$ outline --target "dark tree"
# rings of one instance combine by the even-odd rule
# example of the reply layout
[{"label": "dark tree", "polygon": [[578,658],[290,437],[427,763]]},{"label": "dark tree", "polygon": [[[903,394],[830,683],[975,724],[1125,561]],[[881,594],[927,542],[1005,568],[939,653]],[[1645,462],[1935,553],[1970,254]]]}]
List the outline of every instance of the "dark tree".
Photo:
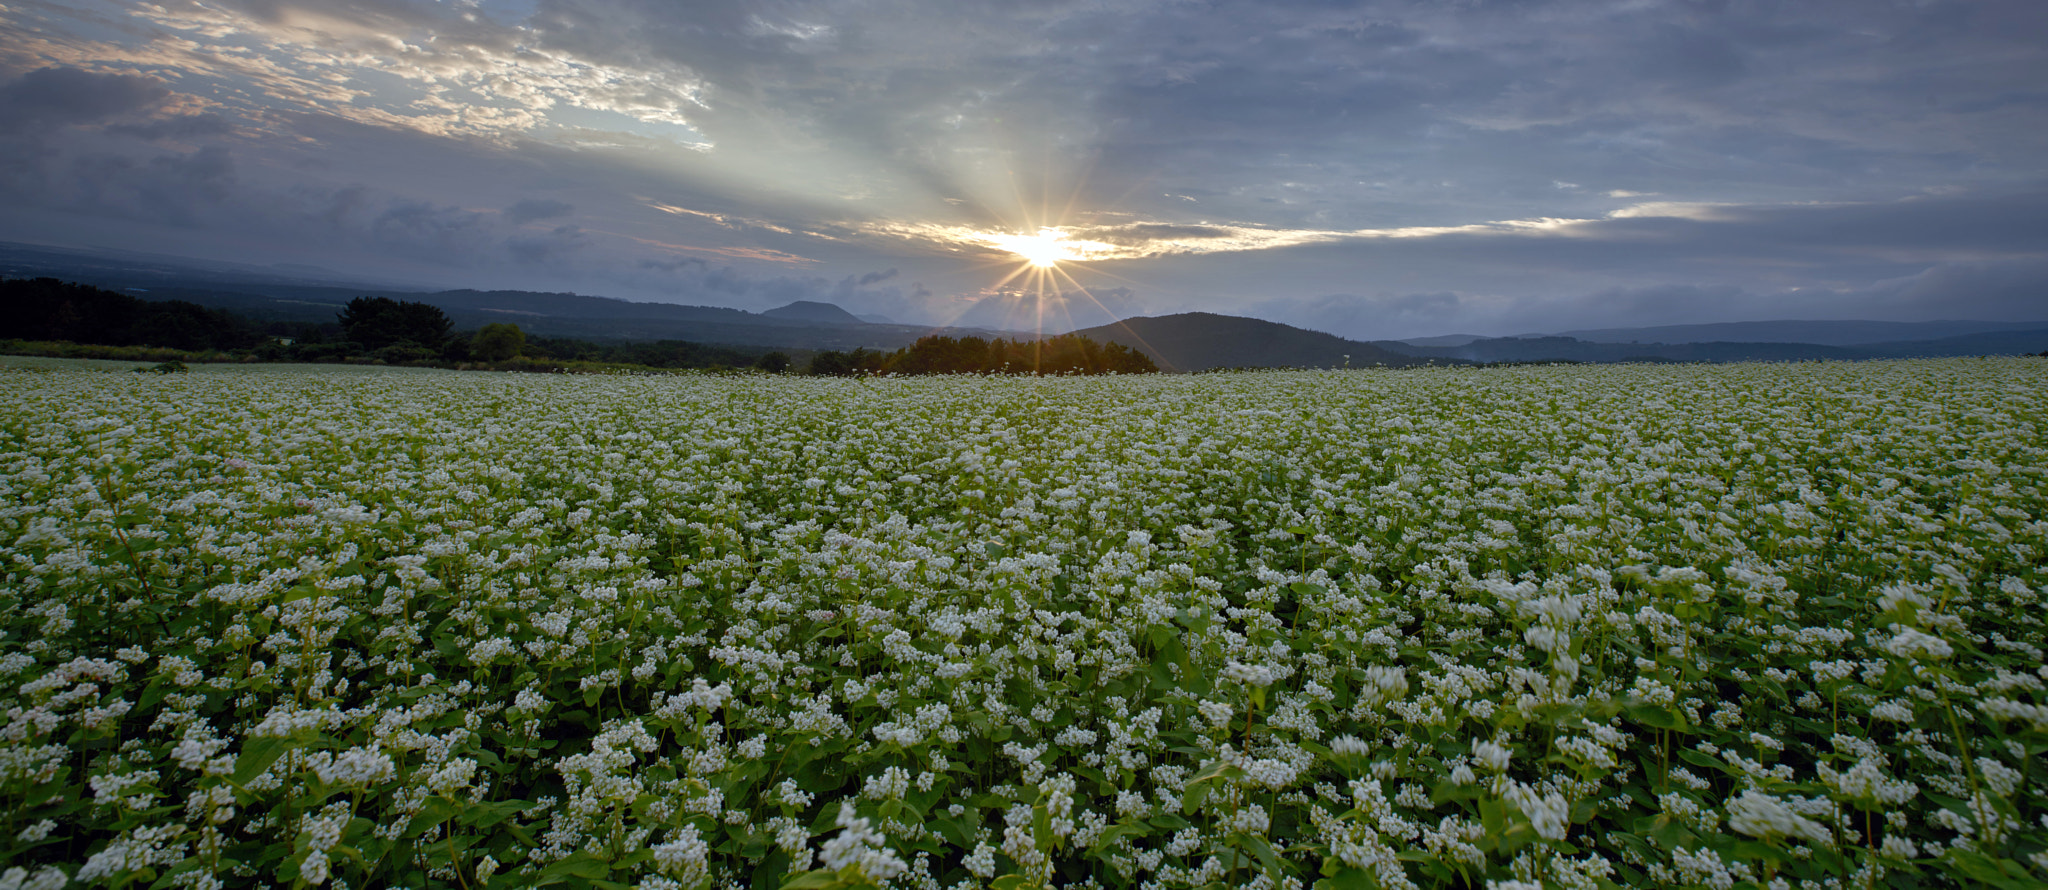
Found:
[{"label": "dark tree", "polygon": [[348,340],[361,345],[365,350],[374,351],[402,344],[410,344],[437,352],[450,336],[452,323],[441,309],[425,303],[393,300],[385,297],[359,297],[353,300],[336,316]]},{"label": "dark tree", "polygon": [[508,360],[520,354],[526,343],[526,335],[515,323],[492,323],[486,325],[475,334],[470,343],[470,354],[478,360],[495,362]]},{"label": "dark tree", "polygon": [[[929,374],[940,373],[1084,374],[1157,372],[1157,367],[1149,357],[1120,343],[1100,344],[1086,337],[1071,334],[1034,340],[985,340],[975,337],[956,338],[936,335],[922,338],[910,346],[879,358],[879,367],[859,369],[869,373]],[[812,373],[858,373],[852,370],[821,370],[819,362],[836,353],[826,353],[814,360]]]},{"label": "dark tree", "polygon": [[791,358],[786,354],[779,351],[771,351],[760,356],[753,365],[756,369],[770,373],[782,373],[788,370],[791,364]]},{"label": "dark tree", "polygon": [[238,349],[255,345],[263,339],[259,333],[232,314],[183,301],[150,302],[125,294],[49,278],[0,280],[0,338],[120,346],[151,346],[196,351]]}]

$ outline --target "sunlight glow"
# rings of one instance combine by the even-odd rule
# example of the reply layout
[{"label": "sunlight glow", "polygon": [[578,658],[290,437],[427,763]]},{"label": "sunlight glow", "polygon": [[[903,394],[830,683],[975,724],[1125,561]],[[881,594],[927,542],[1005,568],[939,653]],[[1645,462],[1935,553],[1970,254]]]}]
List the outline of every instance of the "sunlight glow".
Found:
[{"label": "sunlight glow", "polygon": [[1042,269],[1056,268],[1060,262],[1080,259],[1082,255],[1070,245],[1062,243],[1066,237],[1063,232],[1051,227],[1041,227],[1035,235],[996,235],[989,238],[992,243],[1023,258],[1033,266]]}]

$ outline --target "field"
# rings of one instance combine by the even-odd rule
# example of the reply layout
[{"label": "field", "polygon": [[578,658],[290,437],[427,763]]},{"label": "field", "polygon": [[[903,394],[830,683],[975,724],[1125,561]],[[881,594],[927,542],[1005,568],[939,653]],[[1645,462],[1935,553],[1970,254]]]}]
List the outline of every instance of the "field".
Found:
[{"label": "field", "polygon": [[0,370],[0,886],[697,887],[1691,887],[2040,886],[2048,877],[2048,632],[2048,360],[2014,358],[1852,364],[1505,368],[1078,378],[586,377],[256,368],[162,376],[70,368]]}]

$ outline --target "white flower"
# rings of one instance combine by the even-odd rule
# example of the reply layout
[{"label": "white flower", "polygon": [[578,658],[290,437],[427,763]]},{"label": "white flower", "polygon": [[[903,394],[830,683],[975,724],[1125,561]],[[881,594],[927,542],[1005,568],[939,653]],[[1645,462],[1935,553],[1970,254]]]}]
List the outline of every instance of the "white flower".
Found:
[{"label": "white flower", "polygon": [[1490,740],[1482,740],[1472,745],[1472,755],[1477,762],[1492,772],[1504,772],[1511,762],[1513,750]]},{"label": "white flower", "polygon": [[1227,664],[1220,673],[1221,678],[1256,688],[1268,687],[1282,675],[1273,668],[1263,664],[1255,665],[1232,661]]},{"label": "white flower", "polygon": [[70,880],[61,869],[54,866],[42,866],[32,874],[22,867],[13,867],[0,874],[0,890],[61,890],[69,884]]},{"label": "white flower", "polygon": [[396,776],[396,768],[391,758],[381,750],[364,747],[356,747],[345,750],[328,761],[323,758],[314,767],[316,774],[323,783],[348,787],[365,787],[392,781]]},{"label": "white flower", "polygon": [[448,762],[429,775],[425,784],[433,793],[445,796],[451,796],[467,787],[476,772],[478,765],[475,760],[468,758],[458,758]]},{"label": "white flower", "polygon": [[1826,829],[1818,823],[1797,814],[1774,796],[1750,788],[1725,804],[1729,828],[1746,835],[1765,840],[1793,838],[1816,842],[1827,840],[1830,836]]},{"label": "white flower", "polygon": [[1894,625],[1895,635],[1883,645],[1886,651],[1903,658],[1928,659],[1945,659],[1953,656],[1953,649],[1946,641],[1913,628]]},{"label": "white flower", "polygon": [[651,848],[656,866],[663,874],[676,878],[684,884],[692,886],[702,881],[708,869],[709,844],[700,837],[697,826],[686,824],[673,831],[670,840]]},{"label": "white flower", "polygon": [[1821,781],[1838,794],[1848,799],[1895,805],[1911,800],[1918,793],[1918,786],[1911,782],[1896,780],[1885,774],[1882,755],[1861,757],[1848,771],[1838,773],[1827,763],[1816,764],[1816,772]]},{"label": "white flower", "polygon": [[842,832],[822,844],[819,856],[824,868],[834,871],[853,865],[872,882],[884,883],[907,871],[908,867],[896,853],[882,846],[887,838],[872,828],[868,819],[858,816],[851,803],[843,803],[836,821]]},{"label": "white flower", "polygon": [[1564,840],[1570,825],[1570,804],[1562,795],[1555,792],[1540,793],[1534,788],[1518,782],[1511,782],[1504,795],[1506,800],[1531,819],[1533,829],[1538,836],[1550,840]]},{"label": "white flower", "polygon": [[329,876],[330,860],[325,850],[315,849],[309,851],[300,863],[300,878],[310,884],[318,886],[325,883]]}]

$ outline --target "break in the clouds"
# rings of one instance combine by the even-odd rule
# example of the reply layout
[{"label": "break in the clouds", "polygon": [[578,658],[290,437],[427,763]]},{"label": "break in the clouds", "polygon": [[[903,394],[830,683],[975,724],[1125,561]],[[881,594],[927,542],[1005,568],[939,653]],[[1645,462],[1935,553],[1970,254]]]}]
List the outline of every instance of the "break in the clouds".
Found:
[{"label": "break in the clouds", "polygon": [[1201,4],[1107,0],[969,3],[909,0],[666,3],[661,0],[80,0],[0,4],[0,238],[256,261],[310,262],[372,278],[451,286],[536,287],[757,309],[802,298],[905,321],[1048,316],[1019,305],[1040,295],[1070,317],[1201,310],[1254,314],[1364,338],[1791,317],[2048,319],[2048,5],[2027,0],[1941,2],[1446,2]]}]

